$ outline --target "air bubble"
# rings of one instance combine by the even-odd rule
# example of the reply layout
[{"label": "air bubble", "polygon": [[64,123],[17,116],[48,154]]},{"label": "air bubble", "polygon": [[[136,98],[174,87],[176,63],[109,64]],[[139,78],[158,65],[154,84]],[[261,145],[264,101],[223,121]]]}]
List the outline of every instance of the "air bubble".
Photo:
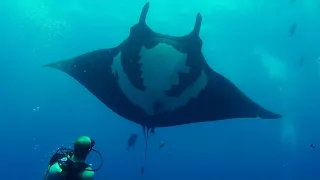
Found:
[{"label": "air bubble", "polygon": [[32,110],[35,112],[40,110],[40,107],[37,107]]}]

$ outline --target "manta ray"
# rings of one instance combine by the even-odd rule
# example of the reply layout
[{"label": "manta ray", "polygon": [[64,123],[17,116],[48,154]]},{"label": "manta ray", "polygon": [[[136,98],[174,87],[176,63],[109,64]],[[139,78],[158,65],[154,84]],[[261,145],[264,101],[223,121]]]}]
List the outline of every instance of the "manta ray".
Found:
[{"label": "manta ray", "polygon": [[212,69],[208,64],[202,52],[203,41],[199,36],[202,19],[200,13],[197,14],[194,28],[189,34],[177,37],[158,33],[152,30],[146,23],[146,19],[150,3],[146,3],[143,8],[138,23],[132,26],[128,37],[115,47],[97,50],[80,55],[76,57],[48,64],[43,66],[57,69],[71,76],[80,83],[105,105],[118,115],[151,131],[158,127],[166,127],[196,123],[239,118],[251,118],[274,119],[280,118],[281,116],[262,107],[248,97],[229,80]]}]

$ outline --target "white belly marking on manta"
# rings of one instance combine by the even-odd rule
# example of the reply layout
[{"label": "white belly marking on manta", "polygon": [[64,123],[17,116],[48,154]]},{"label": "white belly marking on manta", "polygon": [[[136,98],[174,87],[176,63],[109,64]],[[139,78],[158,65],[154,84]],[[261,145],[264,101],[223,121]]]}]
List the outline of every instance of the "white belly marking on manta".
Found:
[{"label": "white belly marking on manta", "polygon": [[[207,86],[207,75],[202,71],[201,74],[196,81],[185,89],[179,97],[170,97],[166,96],[165,91],[170,90],[171,86],[179,83],[178,72],[189,73],[189,67],[185,66],[186,56],[185,54],[181,53],[172,47],[166,44],[161,43],[152,49],[147,49],[142,47],[140,54],[141,60],[138,62],[142,64],[141,68],[142,72],[143,84],[147,87],[145,92],[134,87],[129,80],[122,67],[120,58],[121,54],[115,57],[111,67],[113,72],[118,74],[118,83],[121,89],[131,102],[145,110],[145,112],[151,115],[163,112],[172,111],[186,104],[191,98],[196,98],[201,91]],[[158,104],[159,106],[155,112],[154,108],[154,104]]]}]

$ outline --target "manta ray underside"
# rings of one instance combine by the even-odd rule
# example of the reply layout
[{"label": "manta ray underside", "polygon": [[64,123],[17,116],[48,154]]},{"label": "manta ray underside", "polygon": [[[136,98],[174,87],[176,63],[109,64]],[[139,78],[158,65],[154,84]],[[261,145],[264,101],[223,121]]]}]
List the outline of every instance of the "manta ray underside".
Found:
[{"label": "manta ray underside", "polygon": [[84,54],[74,58],[49,64],[44,66],[61,70],[71,76],[85,87],[110,109],[119,115],[128,120],[148,128],[164,127],[210,121],[238,118],[252,118],[275,119],[280,118],[281,116],[263,108],[249,98],[227,79],[210,68],[207,63],[202,53],[202,41],[199,36],[200,27],[202,19],[200,14],[197,15],[194,29],[188,35],[177,37],[156,33],[149,28],[145,22],[149,6],[148,2],[143,9],[138,23],[131,27],[129,37],[116,47],[98,50]]}]

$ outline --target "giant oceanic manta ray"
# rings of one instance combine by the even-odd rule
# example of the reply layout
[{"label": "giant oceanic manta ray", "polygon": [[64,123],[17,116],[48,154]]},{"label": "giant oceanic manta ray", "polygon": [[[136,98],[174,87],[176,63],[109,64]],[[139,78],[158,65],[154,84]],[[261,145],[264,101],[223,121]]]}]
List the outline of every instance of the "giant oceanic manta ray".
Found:
[{"label": "giant oceanic manta ray", "polygon": [[44,65],[50,67],[61,70],[71,76],[85,87],[109,108],[117,114],[128,120],[141,125],[151,130],[157,127],[166,127],[186,124],[237,118],[250,118],[277,119],[281,116],[263,108],[249,98],[227,79],[209,67],[202,53],[202,41],[199,36],[202,17],[198,12],[192,32],[185,36],[177,37],[156,33],[148,27],[145,21],[149,7],[149,3],[145,3],[138,23],[131,27],[129,37],[116,47],[97,50],[66,60]]}]

